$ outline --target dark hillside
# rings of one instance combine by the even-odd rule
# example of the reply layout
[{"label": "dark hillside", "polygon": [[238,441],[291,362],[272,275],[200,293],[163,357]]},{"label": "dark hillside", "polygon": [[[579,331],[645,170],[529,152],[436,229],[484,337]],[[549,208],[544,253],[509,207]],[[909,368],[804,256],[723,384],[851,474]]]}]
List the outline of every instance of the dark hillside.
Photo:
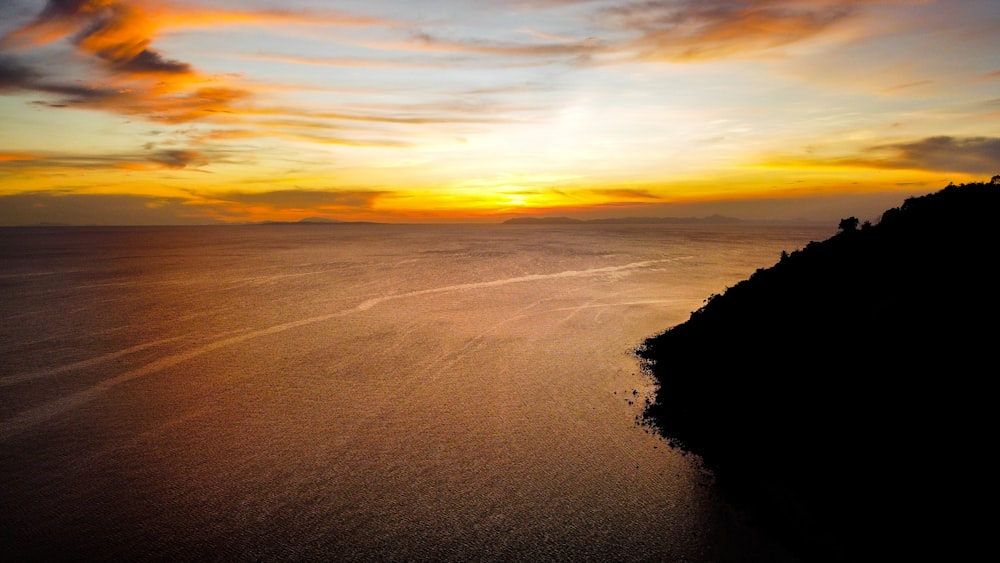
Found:
[{"label": "dark hillside", "polygon": [[659,384],[656,400],[646,418],[672,441],[701,456],[755,524],[767,527],[809,560],[891,560],[935,553],[959,560],[989,523],[975,517],[979,503],[992,510],[993,486],[983,462],[993,444],[997,324],[1000,300],[994,273],[1000,239],[1000,177],[991,183],[950,186],[885,212],[877,225],[858,225],[854,218],[842,221],[839,234],[782,257],[780,261],[712,298],[684,323],[648,340],[641,352]]}]

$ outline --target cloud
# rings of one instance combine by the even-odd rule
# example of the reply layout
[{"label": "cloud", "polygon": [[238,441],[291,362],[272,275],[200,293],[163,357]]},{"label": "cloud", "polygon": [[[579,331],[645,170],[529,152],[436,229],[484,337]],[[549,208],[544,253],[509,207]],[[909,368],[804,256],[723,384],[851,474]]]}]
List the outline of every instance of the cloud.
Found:
[{"label": "cloud", "polygon": [[198,8],[154,0],[48,0],[45,6],[32,21],[0,38],[0,49],[25,49],[68,39],[78,53],[96,65],[103,75],[83,81],[72,81],[43,79],[42,73],[6,57],[0,60],[0,91],[22,89],[58,96],[54,99],[39,102],[50,107],[74,107],[107,111],[171,123],[179,123],[237,113],[252,96],[250,89],[233,84],[231,77],[205,75],[187,62],[172,59],[154,47],[154,42],[162,31],[226,25],[352,25],[395,24],[389,21],[327,10],[320,12],[297,12],[284,10],[230,11]]},{"label": "cloud", "polygon": [[435,69],[450,68],[454,66],[454,61],[430,61],[396,60],[372,58],[350,57],[321,57],[292,55],[273,53],[258,53],[254,55],[248,55],[240,58],[250,60],[314,66],[325,66],[343,68],[401,69]]},{"label": "cloud", "polygon": [[912,89],[931,85],[935,82],[931,80],[921,80],[919,81],[910,82],[893,86],[885,89],[885,92],[892,92],[896,91]]},{"label": "cloud", "polygon": [[[96,224],[115,225],[190,224],[279,220],[295,221],[308,217],[325,217],[343,219],[372,219],[374,207],[378,199],[395,194],[389,191],[357,189],[340,189],[320,190],[294,189],[253,192],[198,193],[169,197],[128,194],[99,194],[83,193],[72,188],[0,195],[0,225],[29,225],[47,223],[78,225]],[[188,157],[175,154],[181,162],[166,165],[180,164]]]},{"label": "cloud", "polygon": [[934,136],[911,141],[873,145],[863,148],[852,156],[823,158],[823,157],[799,159],[793,158],[777,158],[765,164],[769,166],[786,167],[839,167],[936,172],[948,172],[975,175],[990,175],[1000,173],[1000,137],[968,137]]},{"label": "cloud", "polygon": [[505,2],[523,10],[533,10],[546,9],[565,6],[570,6],[580,4],[594,3],[599,0],[505,0]]},{"label": "cloud", "polygon": [[306,122],[298,122],[286,120],[260,122],[258,127],[250,128],[234,128],[209,130],[203,133],[192,134],[191,139],[197,142],[206,142],[242,139],[278,138],[323,145],[357,147],[407,147],[413,144],[399,139],[373,137],[365,134],[333,135],[328,132],[337,128],[324,121]]},{"label": "cloud", "polygon": [[130,3],[122,1],[92,0],[49,0],[37,17],[29,24],[10,33],[3,41],[3,45],[37,45],[51,42],[69,36],[80,51],[98,59],[114,71],[136,75],[159,74],[184,74],[192,72],[190,65],[179,61],[169,60],[150,46],[160,24],[150,14],[144,3]]},{"label": "cloud", "polygon": [[623,188],[609,188],[605,189],[594,189],[589,191],[594,194],[604,196],[616,200],[628,202],[643,201],[661,201],[663,198],[659,195],[653,193],[646,190]]},{"label": "cloud", "polygon": [[967,173],[972,174],[993,174],[1000,173],[1000,138],[992,137],[974,137],[958,138],[947,136],[934,136],[911,142],[879,145],[868,148],[865,152],[866,156],[848,160],[850,164],[869,166],[877,168],[910,169]]},{"label": "cloud", "polygon": [[32,153],[18,152],[0,152],[0,166],[2,166],[4,162],[14,162],[31,161],[40,158],[40,156]]},{"label": "cloud", "polygon": [[191,164],[195,164],[203,161],[203,157],[200,152],[189,150],[181,150],[171,149],[157,151],[147,157],[149,162],[160,165],[169,169],[182,169]]},{"label": "cloud", "polygon": [[469,53],[506,56],[576,56],[592,54],[602,51],[605,47],[602,42],[594,38],[572,41],[533,43],[516,43],[475,40],[446,40],[424,33],[419,33],[412,36],[410,40],[410,46],[420,50]]},{"label": "cloud", "polygon": [[390,193],[385,191],[353,190],[318,190],[291,189],[260,192],[230,192],[222,194],[212,195],[213,199],[246,205],[264,206],[276,211],[299,210],[329,210],[347,208],[360,208],[369,209],[377,199]]},{"label": "cloud", "polygon": [[158,88],[140,89],[106,89],[84,88],[47,87],[43,86],[37,90],[52,93],[74,93],[69,96],[53,102],[38,102],[49,107],[77,107],[87,109],[96,109],[140,117],[153,121],[169,123],[181,123],[239,113],[237,102],[247,99],[252,95],[247,90],[224,86],[209,86],[174,92],[160,92]]},{"label": "cloud", "polygon": [[1,56],[0,61],[0,92],[21,90],[28,91],[33,91],[64,96],[62,100],[54,102],[41,102],[41,104],[56,107],[65,107],[69,105],[84,104],[97,100],[118,98],[122,96],[122,92],[112,88],[82,85],[78,83],[60,83],[47,80],[43,73],[34,68],[27,66],[10,56]]},{"label": "cloud", "polygon": [[855,14],[857,2],[824,0],[809,1],[799,0],[648,0],[603,8],[599,12],[602,23],[618,29],[634,32],[639,35],[628,48],[637,59],[655,61],[695,61],[737,56],[749,56],[811,38]]},{"label": "cloud", "polygon": [[164,22],[157,15],[159,9],[153,3],[110,0],[50,0],[34,20],[0,40],[1,46],[30,47],[68,38],[78,53],[96,63],[103,75],[87,81],[52,80],[36,70],[13,75],[20,79],[15,87],[56,96],[36,103],[50,107],[73,107],[100,110],[174,123],[206,117],[217,111],[232,111],[234,102],[250,96],[246,90],[220,84],[219,80],[199,74],[190,64],[168,58],[151,46]]},{"label": "cloud", "polygon": [[323,217],[345,220],[370,220],[376,216],[375,205],[382,198],[396,195],[392,191],[357,189],[286,189],[256,192],[234,191],[201,195],[197,204],[213,217],[227,222],[264,221],[274,220],[295,221],[309,217]]},{"label": "cloud", "polygon": [[79,82],[69,83],[52,81],[33,69],[0,61],[0,92],[22,90],[54,95],[56,99],[44,99],[33,101],[35,105],[56,108],[94,109],[168,123],[180,123],[238,113],[237,102],[250,98],[252,93],[244,89],[219,85],[210,85],[179,89],[164,82],[156,84],[135,84],[129,87],[101,86]]},{"label": "cloud", "polygon": [[[480,123],[503,122],[508,123],[512,120],[483,115],[472,116],[440,115],[393,115],[370,113],[323,112],[311,114],[319,118],[343,121],[352,121],[372,123],[409,124],[461,124]],[[470,108],[453,105],[448,109],[457,113]],[[486,108],[480,106],[478,111],[483,112]]]},{"label": "cloud", "polygon": [[162,149],[136,153],[125,153],[82,155],[43,153],[0,153],[0,173],[18,170],[46,170],[67,169],[84,170],[107,169],[142,170],[177,170],[195,166],[202,166],[208,163],[209,159],[205,153],[193,150],[177,149]]},{"label": "cloud", "polygon": [[0,58],[0,92],[8,90],[22,89],[28,87],[40,77],[39,73],[8,56],[4,56]]},{"label": "cloud", "polygon": [[74,35],[74,41],[89,51],[101,53],[113,60],[121,60],[129,54],[134,56],[146,49],[157,32],[164,29],[186,29],[232,25],[309,25],[365,26],[374,25],[399,26],[399,22],[381,18],[356,15],[329,9],[318,11],[270,10],[224,10],[204,8],[161,0],[47,0],[46,5],[33,21],[11,32],[0,41],[0,45],[40,45]]},{"label": "cloud", "polygon": [[174,197],[152,197],[136,195],[87,194],[73,193],[30,192],[10,195],[0,195],[0,225],[20,225],[55,224],[82,225],[98,224],[105,225],[138,225],[199,224],[216,222],[204,209],[189,205],[187,200]]},{"label": "cloud", "polygon": [[[394,107],[341,111],[326,109],[319,111],[263,104],[258,96],[263,87],[252,87],[235,76],[206,74],[188,62],[176,60],[155,47],[156,40],[164,31],[224,25],[298,25],[399,26],[398,22],[326,10],[313,12],[280,10],[246,11],[215,10],[154,0],[49,0],[33,19],[0,39],[0,49],[27,48],[65,40],[76,52],[73,65],[29,65],[11,56],[0,56],[0,92],[22,91],[43,94],[31,103],[42,107],[96,110],[170,124],[205,122],[229,127],[224,131],[202,135],[200,141],[276,137],[317,144],[362,147],[406,147],[413,143],[399,137],[400,127],[426,125],[495,123],[503,120],[492,111],[441,112]],[[293,61],[305,64],[402,67],[442,66],[441,60],[424,66],[416,61],[381,61],[376,59],[300,57]],[[128,158],[119,164],[135,169],[175,166],[183,162],[173,154],[140,161]],[[104,159],[60,158],[69,167],[103,163]],[[69,78],[72,70],[86,78]],[[299,119],[300,123],[289,125],[288,118]],[[265,54],[255,58],[275,58]]]}]

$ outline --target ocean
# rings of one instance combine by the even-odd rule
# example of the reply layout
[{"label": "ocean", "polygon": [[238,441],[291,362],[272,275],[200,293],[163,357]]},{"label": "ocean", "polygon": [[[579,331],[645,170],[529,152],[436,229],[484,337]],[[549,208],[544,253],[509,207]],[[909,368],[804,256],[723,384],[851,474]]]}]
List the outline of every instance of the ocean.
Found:
[{"label": "ocean", "polygon": [[0,228],[0,541],[8,561],[50,559],[146,561],[779,561],[786,556],[719,496],[709,472],[639,422],[653,383],[632,353],[646,338],[686,319],[707,298],[812,241],[828,238],[836,229],[816,226],[688,225],[387,225],[336,224],[179,227]]}]

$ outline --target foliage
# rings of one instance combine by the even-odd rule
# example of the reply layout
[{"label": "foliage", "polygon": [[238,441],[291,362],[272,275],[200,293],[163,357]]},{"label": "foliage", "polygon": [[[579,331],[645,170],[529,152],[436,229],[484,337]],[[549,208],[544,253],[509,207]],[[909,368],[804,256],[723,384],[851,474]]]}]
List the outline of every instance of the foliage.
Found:
[{"label": "foliage", "polygon": [[859,222],[857,218],[852,216],[852,217],[842,219],[837,227],[842,231],[853,231],[857,229]]}]

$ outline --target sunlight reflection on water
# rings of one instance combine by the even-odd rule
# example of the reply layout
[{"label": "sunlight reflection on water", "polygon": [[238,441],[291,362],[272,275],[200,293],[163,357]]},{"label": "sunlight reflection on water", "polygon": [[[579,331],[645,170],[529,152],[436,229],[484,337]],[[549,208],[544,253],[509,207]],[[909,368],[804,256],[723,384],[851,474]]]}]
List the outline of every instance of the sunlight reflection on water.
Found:
[{"label": "sunlight reflection on water", "polygon": [[82,229],[8,229],[0,230],[2,311],[0,432],[3,484],[3,540],[14,555],[43,556],[71,550],[83,557],[165,560],[632,560],[747,561],[776,557],[763,540],[738,525],[694,462],[635,424],[650,385],[629,353],[643,338],[685,319],[706,297],[828,232],[817,228],[705,226],[326,226]]}]

